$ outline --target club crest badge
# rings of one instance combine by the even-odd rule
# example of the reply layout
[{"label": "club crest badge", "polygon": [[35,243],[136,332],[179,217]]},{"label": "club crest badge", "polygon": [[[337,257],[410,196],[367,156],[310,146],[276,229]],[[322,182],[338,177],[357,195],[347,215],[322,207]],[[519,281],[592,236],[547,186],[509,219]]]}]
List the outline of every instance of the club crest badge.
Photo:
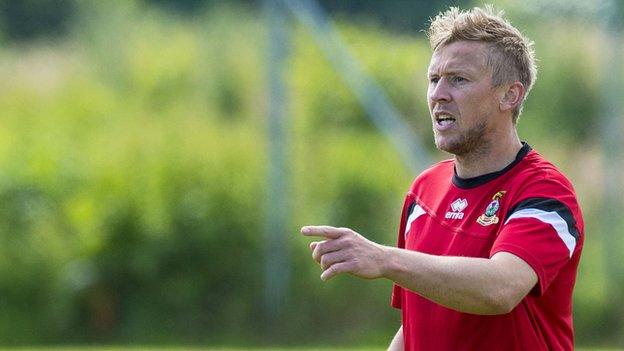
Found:
[{"label": "club crest badge", "polygon": [[497,224],[499,221],[499,217],[495,216],[500,207],[500,200],[504,195],[507,191],[498,191],[492,198],[492,200],[487,207],[484,214],[481,215],[477,220],[478,223],[484,226],[488,226],[493,224]]}]

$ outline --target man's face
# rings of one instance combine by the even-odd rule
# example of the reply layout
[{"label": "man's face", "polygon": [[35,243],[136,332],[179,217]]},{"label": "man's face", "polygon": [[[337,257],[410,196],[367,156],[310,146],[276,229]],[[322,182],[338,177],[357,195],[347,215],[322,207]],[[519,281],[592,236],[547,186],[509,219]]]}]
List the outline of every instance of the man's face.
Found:
[{"label": "man's face", "polygon": [[491,71],[486,65],[485,51],[487,47],[485,43],[468,41],[458,41],[438,48],[432,56],[428,73],[429,82],[428,91],[428,103],[433,125],[435,143],[438,148],[458,156],[462,156],[484,151],[491,145],[493,135],[496,131],[500,118],[494,118],[499,104],[498,94],[491,83]]}]

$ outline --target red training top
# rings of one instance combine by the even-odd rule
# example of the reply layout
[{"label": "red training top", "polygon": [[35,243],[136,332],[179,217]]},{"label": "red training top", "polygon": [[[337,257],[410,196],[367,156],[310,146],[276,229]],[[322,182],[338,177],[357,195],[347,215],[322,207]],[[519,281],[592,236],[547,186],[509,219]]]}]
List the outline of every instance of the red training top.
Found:
[{"label": "red training top", "polygon": [[435,255],[475,257],[488,258],[501,251],[512,253],[527,262],[535,270],[539,281],[530,293],[508,314],[491,316],[463,313],[439,305],[397,285],[393,287],[392,306],[402,309],[403,329],[406,350],[533,350],[573,350],[574,344],[572,316],[572,293],[584,238],[582,216],[572,184],[553,166],[525,143],[513,163],[500,171],[468,179],[459,178],[455,173],[453,160],[443,161],[423,172],[413,183],[405,199],[399,232],[398,247]]}]

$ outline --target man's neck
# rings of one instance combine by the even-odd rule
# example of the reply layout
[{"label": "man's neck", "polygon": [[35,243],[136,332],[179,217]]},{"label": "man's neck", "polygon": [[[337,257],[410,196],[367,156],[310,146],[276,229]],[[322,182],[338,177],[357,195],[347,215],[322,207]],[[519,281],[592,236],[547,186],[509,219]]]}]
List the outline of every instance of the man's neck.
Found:
[{"label": "man's neck", "polygon": [[491,143],[470,154],[464,155],[455,155],[455,168],[457,175],[461,178],[471,178],[501,170],[514,161],[522,145],[516,133],[514,137],[508,138],[508,142],[504,142]]}]

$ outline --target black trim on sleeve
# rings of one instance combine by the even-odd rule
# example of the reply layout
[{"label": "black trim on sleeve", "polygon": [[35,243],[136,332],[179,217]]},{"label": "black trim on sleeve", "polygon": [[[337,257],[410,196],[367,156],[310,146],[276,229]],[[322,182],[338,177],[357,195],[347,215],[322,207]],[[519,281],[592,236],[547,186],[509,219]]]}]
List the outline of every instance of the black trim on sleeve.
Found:
[{"label": "black trim on sleeve", "polygon": [[577,240],[579,239],[579,233],[576,225],[576,221],[570,209],[564,204],[556,199],[535,197],[526,199],[513,206],[506,216],[505,221],[515,212],[525,209],[536,209],[548,212],[555,212],[563,219],[564,219],[567,225],[569,233]]},{"label": "black trim on sleeve", "polygon": [[413,212],[416,205],[416,201],[413,201],[409,206],[406,215],[406,222],[409,218],[409,217],[412,213]]},{"label": "black trim on sleeve", "polygon": [[502,175],[510,170],[517,164],[530,152],[532,148],[526,142],[522,142],[522,147],[517,154],[514,161],[501,170],[471,178],[462,178],[458,176],[455,170],[452,180],[453,184],[458,187],[463,189],[467,189],[476,187],[484,184]]}]

